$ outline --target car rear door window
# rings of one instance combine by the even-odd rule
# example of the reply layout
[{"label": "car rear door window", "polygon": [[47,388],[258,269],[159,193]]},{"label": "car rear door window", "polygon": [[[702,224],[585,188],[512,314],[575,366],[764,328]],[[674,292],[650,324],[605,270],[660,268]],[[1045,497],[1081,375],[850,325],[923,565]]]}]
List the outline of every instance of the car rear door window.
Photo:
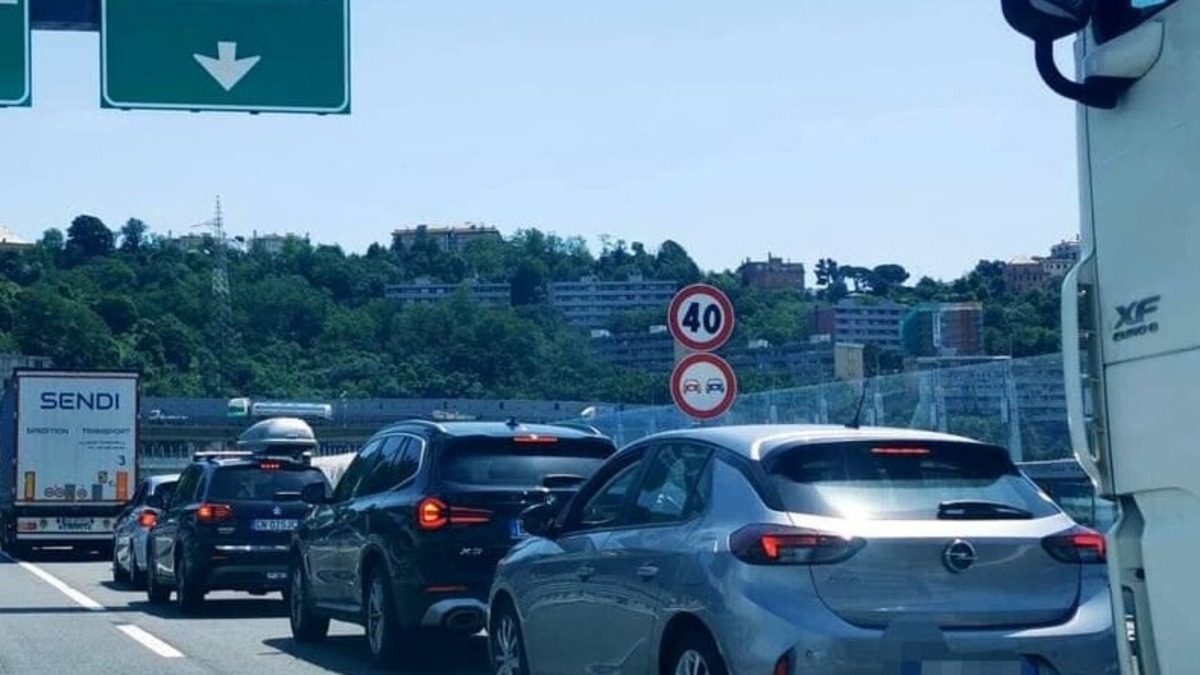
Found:
[{"label": "car rear door window", "polygon": [[278,492],[300,492],[307,484],[326,481],[323,473],[317,469],[309,467],[283,468],[272,470],[264,470],[255,465],[223,467],[214,472],[210,484],[207,497],[214,500],[271,501]]},{"label": "car rear door window", "polygon": [[[773,451],[764,461],[764,467],[788,511],[834,517],[880,519],[936,519],[941,505],[950,502],[979,502],[1016,508],[1036,518],[1059,514],[1059,509],[1019,472],[1003,448],[980,444],[946,442],[924,443],[876,441],[823,444],[801,444]],[[993,517],[1013,517],[997,509]]]},{"label": "car rear door window", "polygon": [[615,450],[611,442],[604,439],[582,438],[555,438],[487,437],[481,436],[458,438],[448,441],[441,456],[438,468],[440,477],[447,482],[476,486],[505,487],[530,487],[542,485],[548,475],[570,475],[588,479]]}]

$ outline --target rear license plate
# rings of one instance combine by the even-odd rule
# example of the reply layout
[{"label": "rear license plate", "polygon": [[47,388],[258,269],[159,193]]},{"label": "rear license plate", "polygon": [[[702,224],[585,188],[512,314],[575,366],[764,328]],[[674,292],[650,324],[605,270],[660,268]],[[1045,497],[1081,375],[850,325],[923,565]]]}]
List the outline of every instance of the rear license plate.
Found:
[{"label": "rear license plate", "polygon": [[511,521],[510,526],[510,533],[513,538],[522,538],[528,535],[527,534],[524,529],[523,524],[519,518]]},{"label": "rear license plate", "polygon": [[1023,660],[1021,661],[937,661],[915,662],[905,663],[901,671],[901,675],[1037,675],[1037,667],[1031,662]]},{"label": "rear license plate", "polygon": [[93,527],[93,522],[91,518],[63,517],[60,517],[55,520],[60,530],[71,531],[90,531]]},{"label": "rear license plate", "polygon": [[260,519],[252,521],[252,529],[256,531],[271,532],[283,532],[295,530],[298,525],[298,521],[294,519]]}]

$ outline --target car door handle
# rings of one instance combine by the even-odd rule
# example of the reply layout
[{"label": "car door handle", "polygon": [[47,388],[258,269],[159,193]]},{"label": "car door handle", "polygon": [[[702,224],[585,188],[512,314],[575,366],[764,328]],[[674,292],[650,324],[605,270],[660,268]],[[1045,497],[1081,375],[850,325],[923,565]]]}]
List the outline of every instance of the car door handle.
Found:
[{"label": "car door handle", "polygon": [[651,564],[640,566],[637,570],[637,575],[644,580],[650,580],[657,576],[659,572],[659,568]]},{"label": "car door handle", "polygon": [[593,567],[589,565],[583,565],[577,569],[576,573],[579,579],[585,581],[589,579],[593,575],[595,571]]}]

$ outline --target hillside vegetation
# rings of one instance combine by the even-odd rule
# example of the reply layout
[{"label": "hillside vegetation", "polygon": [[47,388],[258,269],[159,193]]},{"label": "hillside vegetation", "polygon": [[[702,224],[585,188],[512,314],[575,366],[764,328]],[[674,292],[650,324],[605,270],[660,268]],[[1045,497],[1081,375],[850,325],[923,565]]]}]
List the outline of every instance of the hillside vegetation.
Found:
[{"label": "hillside vegetation", "polygon": [[[946,283],[924,278],[912,284],[899,263],[866,269],[821,258],[813,267],[819,283],[814,291],[764,291],[745,286],[734,272],[702,272],[679,243],[665,240],[656,247],[608,240],[596,255],[582,241],[527,228],[501,241],[472,243],[459,254],[443,253],[429,237],[418,237],[407,246],[374,244],[362,255],[346,255],[339,247],[289,239],[281,253],[228,251],[232,315],[222,324],[213,294],[214,241],[194,251],[149,233],[146,224],[132,218],[116,233],[95,217],[82,215],[64,231],[51,228],[30,250],[0,253],[0,350],[51,357],[59,368],[135,368],[143,374],[146,394],[155,396],[420,397],[517,398],[646,402],[667,400],[666,373],[644,373],[617,368],[593,357],[587,335],[568,327],[547,302],[547,283],[589,275],[620,280],[632,274],[687,283],[706,279],[728,291],[739,313],[734,343],[761,338],[776,344],[807,338],[811,309],[855,291],[904,302],[982,300],[986,307],[987,346],[991,353],[1021,356],[1057,351],[1057,291],[1006,292],[999,262],[983,260],[965,277]],[[384,286],[426,276],[451,283],[470,278],[512,282],[512,308],[476,307],[462,293],[436,305],[403,307],[384,297]],[[663,315],[615,317],[611,328],[643,330]],[[744,392],[788,383],[786,377],[757,378],[748,373],[740,385]]]}]

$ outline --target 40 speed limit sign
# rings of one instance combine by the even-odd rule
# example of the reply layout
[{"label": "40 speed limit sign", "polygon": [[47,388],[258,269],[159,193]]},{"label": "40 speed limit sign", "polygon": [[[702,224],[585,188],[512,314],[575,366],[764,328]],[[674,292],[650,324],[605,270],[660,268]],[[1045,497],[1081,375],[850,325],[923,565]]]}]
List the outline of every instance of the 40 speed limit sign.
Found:
[{"label": "40 speed limit sign", "polygon": [[673,338],[686,349],[698,352],[712,351],[722,346],[731,336],[734,326],[734,312],[732,304],[724,292],[712,285],[698,283],[684,287],[674,296],[668,311],[668,325]]}]

